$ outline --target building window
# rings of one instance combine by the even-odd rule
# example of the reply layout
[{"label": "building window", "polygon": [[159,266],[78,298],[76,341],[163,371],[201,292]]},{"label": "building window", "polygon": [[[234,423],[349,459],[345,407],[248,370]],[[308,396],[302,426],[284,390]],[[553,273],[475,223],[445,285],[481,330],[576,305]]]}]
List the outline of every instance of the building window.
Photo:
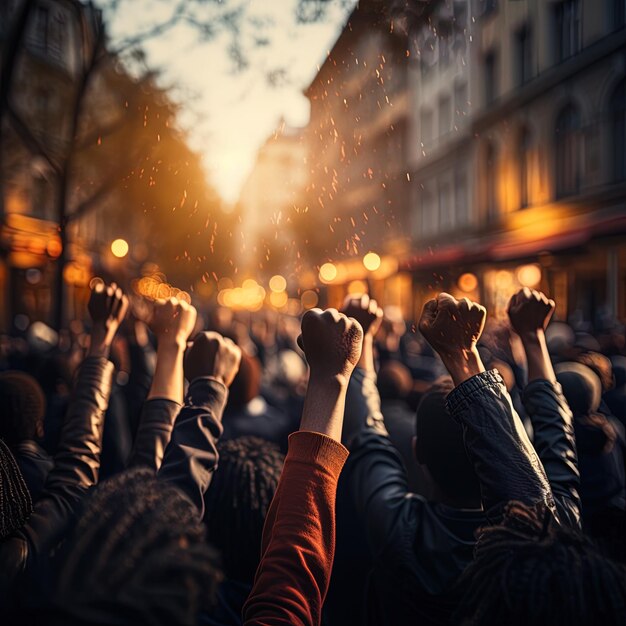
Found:
[{"label": "building window", "polygon": [[451,229],[454,225],[454,218],[452,209],[450,184],[447,182],[440,182],[438,188],[438,206],[439,218],[440,232],[444,232]]},{"label": "building window", "polygon": [[456,171],[454,179],[455,209],[454,207],[456,224],[465,225],[469,223],[469,208],[468,198],[467,177],[465,171]]},{"label": "building window", "polygon": [[533,74],[532,65],[532,41],[530,28],[527,25],[518,30],[515,36],[514,54],[515,64],[514,72],[518,85],[522,85],[532,78]]},{"label": "building window", "polygon": [[530,190],[529,184],[530,180],[531,162],[531,137],[528,128],[523,128],[520,133],[519,139],[518,150],[519,179],[520,201],[520,209],[529,206]]},{"label": "building window", "polygon": [[484,63],[484,76],[485,80],[484,84],[485,98],[485,103],[488,105],[494,102],[497,96],[497,59],[495,51],[491,51],[485,56]]},{"label": "building window", "polygon": [[615,30],[624,26],[626,22],[626,0],[612,0],[612,9],[610,18],[611,20],[611,30]]},{"label": "building window", "polygon": [[420,112],[420,139],[422,148],[426,148],[432,143],[433,137],[433,111],[427,108],[422,108]]},{"label": "building window", "polygon": [[555,132],[556,185],[556,195],[559,199],[579,192],[581,180],[582,144],[581,120],[579,111],[574,105],[569,104],[561,110],[557,118]]},{"label": "building window", "polygon": [[497,179],[498,157],[496,148],[494,144],[490,142],[486,145],[485,152],[485,200],[487,219],[492,220],[498,216]]},{"label": "building window", "polygon": [[442,137],[446,135],[450,132],[452,119],[451,104],[450,97],[446,95],[440,97],[439,101],[438,120],[438,125],[439,137]]},{"label": "building window", "polygon": [[454,97],[455,115],[459,122],[466,118],[468,110],[468,97],[467,84],[463,82],[455,84],[454,89]]},{"label": "building window", "polygon": [[626,180],[626,81],[622,81],[618,86],[612,95],[610,105],[612,151],[613,169],[614,181],[620,181]]},{"label": "building window", "polygon": [[580,28],[580,13],[579,0],[564,0],[555,5],[555,16],[554,20],[555,24],[556,59],[558,63],[568,58],[579,52],[581,43]]}]

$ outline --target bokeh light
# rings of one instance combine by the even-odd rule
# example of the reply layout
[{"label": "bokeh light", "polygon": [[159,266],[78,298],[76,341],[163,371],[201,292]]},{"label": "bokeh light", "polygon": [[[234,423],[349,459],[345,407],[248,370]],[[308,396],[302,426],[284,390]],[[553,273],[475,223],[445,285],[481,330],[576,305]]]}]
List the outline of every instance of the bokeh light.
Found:
[{"label": "bokeh light", "polygon": [[477,288],[478,284],[478,280],[475,274],[468,272],[460,276],[457,283],[459,288],[460,289],[465,292],[472,292]]},{"label": "bokeh light", "polygon": [[535,264],[527,264],[517,268],[516,273],[517,279],[521,286],[531,288],[537,286],[541,280],[541,270],[539,266]]},{"label": "bokeh light", "polygon": [[318,299],[319,301],[318,295],[315,291],[311,290],[307,290],[302,293],[301,299],[302,307],[305,309],[310,309],[314,307],[318,304]]},{"label": "bokeh light", "polygon": [[129,244],[124,239],[118,238],[112,242],[111,247],[111,251],[114,256],[118,258],[123,258],[128,254],[129,248]]},{"label": "bokeh light", "polygon": [[332,282],[337,276],[337,267],[332,263],[328,262],[323,264],[320,268],[319,273],[320,280],[324,282]]},{"label": "bokeh light", "polygon": [[379,269],[381,265],[381,258],[377,253],[373,252],[368,252],[363,258],[363,264],[368,271],[375,271]]},{"label": "bokeh light", "polygon": [[285,292],[287,285],[287,281],[283,276],[279,275],[275,275],[270,278],[269,285],[271,291],[276,293]]}]

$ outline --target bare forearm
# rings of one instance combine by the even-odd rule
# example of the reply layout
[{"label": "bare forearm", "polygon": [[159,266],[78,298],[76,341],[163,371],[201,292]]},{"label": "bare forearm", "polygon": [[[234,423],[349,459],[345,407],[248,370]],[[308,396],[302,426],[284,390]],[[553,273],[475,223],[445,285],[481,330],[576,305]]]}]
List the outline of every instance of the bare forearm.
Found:
[{"label": "bare forearm", "polygon": [[456,387],[465,381],[477,374],[484,372],[485,368],[480,356],[476,348],[471,350],[459,350],[458,352],[441,355],[442,360],[445,366],[452,378]]},{"label": "bare forearm", "polygon": [[374,352],[374,346],[373,337],[367,333],[364,338],[361,355],[357,366],[369,373],[375,373]]},{"label": "bare forearm", "polygon": [[311,377],[307,391],[300,426],[300,430],[320,433],[328,436],[340,443],[347,388],[347,381],[332,377],[328,378]]},{"label": "bare forearm", "polygon": [[157,351],[157,360],[154,377],[148,395],[148,399],[159,398],[171,400],[180,404],[183,402],[184,388],[183,362],[184,348],[183,343],[171,342],[160,342]]},{"label": "bare forearm", "polygon": [[539,330],[530,332],[520,335],[526,356],[528,369],[528,381],[539,380],[546,380],[552,383],[556,382],[556,376],[549,355],[545,338],[545,334],[543,330]]}]

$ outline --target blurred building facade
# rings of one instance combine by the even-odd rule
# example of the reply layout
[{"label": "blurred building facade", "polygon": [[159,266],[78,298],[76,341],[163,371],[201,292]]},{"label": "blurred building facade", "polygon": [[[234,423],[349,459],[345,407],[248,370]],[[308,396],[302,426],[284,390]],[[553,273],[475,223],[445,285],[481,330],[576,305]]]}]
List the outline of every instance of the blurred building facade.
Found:
[{"label": "blurred building facade", "polygon": [[[418,108],[415,112],[416,128],[427,126],[432,105],[428,101],[428,93],[439,93],[438,119],[431,124],[440,136],[447,126],[451,85],[469,85],[467,104],[454,104],[454,140],[439,143],[428,153],[428,128],[421,131],[420,150],[415,160],[414,251],[403,267],[413,270],[416,288],[426,297],[430,286],[481,299],[498,316],[503,316],[509,296],[521,286],[537,286],[548,291],[558,302],[557,316],[602,325],[602,318],[626,317],[626,34],[623,2],[586,0],[523,1],[494,0],[486,2],[439,2],[438,10],[444,18],[454,13],[453,39],[465,38],[463,61],[450,71],[446,55],[439,54],[432,64],[422,57],[415,68]],[[450,174],[443,188],[436,172],[448,167],[458,173],[458,163],[466,163],[466,173],[455,183]],[[453,202],[448,197],[447,188],[456,190]],[[443,128],[439,117],[445,113]]]},{"label": "blurred building facade", "polygon": [[[317,216],[316,228],[321,240],[318,244],[318,259],[334,263],[337,275],[326,284],[330,303],[337,306],[347,288],[360,290],[367,287],[381,299],[410,308],[410,276],[396,274],[398,257],[407,251],[406,229],[409,220],[410,176],[406,167],[410,135],[411,99],[406,31],[395,23],[384,1],[364,0],[357,5],[305,94],[310,101],[311,113],[308,127],[310,176],[307,208]],[[382,257],[377,271],[368,270],[362,262],[363,255],[371,251]]]},{"label": "blurred building facade", "polygon": [[[307,93],[311,101],[311,182],[321,213],[342,221],[370,206],[378,206],[394,228],[351,223],[347,231],[361,236],[359,245],[326,252],[338,269],[329,283],[330,298],[337,303],[356,274],[339,270],[358,266],[363,250],[392,253],[400,268],[394,279],[415,297],[409,303],[370,279],[369,291],[401,306],[407,318],[417,316],[425,299],[442,290],[482,300],[496,317],[503,317],[509,296],[521,286],[540,287],[556,297],[560,319],[571,316],[588,324],[602,324],[604,319],[626,316],[626,10],[622,0],[440,0],[416,5],[416,11],[393,1],[359,3]],[[386,84],[388,73],[394,76],[396,88],[388,111],[369,88],[373,78],[359,62],[368,49],[385,61],[374,76]],[[398,183],[410,180],[409,190]]]}]

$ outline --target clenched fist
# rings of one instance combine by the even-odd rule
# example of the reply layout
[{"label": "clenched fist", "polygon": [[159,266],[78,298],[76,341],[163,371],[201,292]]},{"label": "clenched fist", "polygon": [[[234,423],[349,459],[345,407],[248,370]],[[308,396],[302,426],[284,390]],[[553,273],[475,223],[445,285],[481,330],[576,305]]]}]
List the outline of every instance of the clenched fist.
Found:
[{"label": "clenched fist", "polygon": [[184,362],[184,368],[185,376],[190,383],[194,378],[211,376],[222,382],[229,387],[238,372],[241,359],[241,350],[233,341],[215,332],[204,332],[197,335],[192,345],[187,352]]},{"label": "clenched fist", "polygon": [[342,311],[346,316],[354,318],[361,326],[365,334],[374,337],[380,327],[383,317],[383,309],[377,305],[376,300],[370,298],[366,293],[362,295],[348,295],[343,303]]},{"label": "clenched fist", "polygon": [[149,324],[152,331],[156,336],[159,345],[166,343],[171,343],[178,346],[185,346],[188,339],[194,328],[197,315],[196,309],[191,305],[183,301],[176,298],[170,298],[167,300],[158,300],[153,303],[153,310],[151,319]]},{"label": "clenched fist", "polygon": [[363,330],[359,322],[331,308],[324,311],[316,308],[306,312],[302,318],[301,329],[302,333],[298,338],[298,343],[304,352],[311,371],[311,378],[325,378],[342,377],[346,383],[360,358],[363,338]]},{"label": "clenched fist", "polygon": [[486,318],[486,308],[465,298],[458,300],[449,294],[440,292],[436,300],[430,300],[425,304],[419,324],[419,330],[434,349],[438,352],[456,384],[484,370],[476,345],[482,333]]},{"label": "clenched fist", "polygon": [[515,294],[510,300],[507,311],[512,327],[520,337],[530,334],[545,330],[555,310],[555,302],[547,297],[542,293],[538,291],[532,290],[526,287]]},{"label": "clenched fist", "polygon": [[98,282],[92,290],[88,304],[88,310],[93,321],[90,348],[90,355],[108,356],[111,344],[128,309],[128,300],[121,289],[114,283],[107,285]]}]

